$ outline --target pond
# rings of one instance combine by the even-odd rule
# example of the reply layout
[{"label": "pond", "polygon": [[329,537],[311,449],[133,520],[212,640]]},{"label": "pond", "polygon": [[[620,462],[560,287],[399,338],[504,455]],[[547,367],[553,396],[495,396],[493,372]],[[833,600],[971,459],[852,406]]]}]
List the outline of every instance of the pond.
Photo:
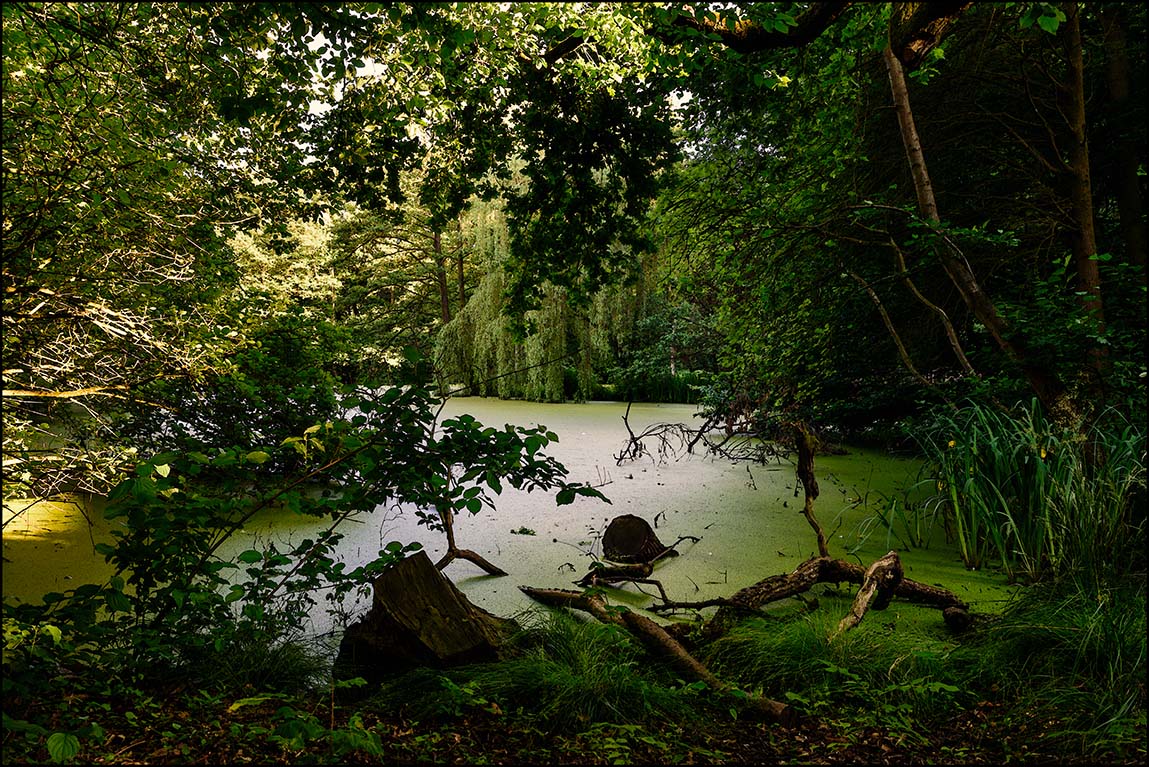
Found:
[{"label": "pond", "polygon": [[[474,550],[509,573],[507,577],[490,576],[471,563],[457,559],[444,571],[474,603],[493,613],[509,617],[532,606],[518,585],[571,589],[601,550],[600,537],[611,517],[634,513],[655,525],[658,537],[668,545],[684,535],[702,539],[678,545],[681,556],[660,561],[654,574],[672,598],[692,601],[728,595],[769,575],[788,572],[816,551],[815,537],[803,517],[800,487],[796,495],[794,465],[786,460],[751,465],[698,455],[641,459],[616,466],[615,457],[626,444],[625,403],[547,404],[479,398],[454,398],[445,405],[443,417],[469,413],[488,426],[543,424],[561,438],[547,450],[567,466],[570,479],[598,486],[612,503],[579,497],[572,505],[556,507],[553,496],[507,489],[495,498],[496,508],[456,519],[457,545]],[[919,463],[871,450],[851,450],[848,454],[817,456],[816,472],[822,491],[815,510],[830,539],[831,553],[866,565],[892,548],[899,548],[909,578],[951,589],[979,612],[997,612],[1010,593],[1001,577],[990,572],[967,572],[939,526],[923,525],[922,546],[908,547],[903,526],[894,524],[901,541],[876,522],[875,512],[890,512],[892,502],[902,503],[918,479]],[[34,601],[42,594],[105,579],[111,570],[93,550],[94,543],[109,538],[98,501],[80,499],[75,503],[40,503],[9,522],[19,503],[5,504],[3,581],[5,598]],[[388,541],[421,542],[434,562],[445,552],[444,536],[419,525],[412,512],[381,507],[371,519],[347,526],[340,549],[349,569],[372,560]],[[259,542],[290,544],[315,535],[324,526],[315,520],[282,513],[268,513],[251,521],[232,544],[232,555]],[[652,423],[673,422],[701,425],[690,405],[634,404],[628,420],[636,433]],[[651,602],[635,584],[609,590],[611,600],[637,609]],[[314,616],[316,632],[330,629],[330,619],[320,611]]]}]

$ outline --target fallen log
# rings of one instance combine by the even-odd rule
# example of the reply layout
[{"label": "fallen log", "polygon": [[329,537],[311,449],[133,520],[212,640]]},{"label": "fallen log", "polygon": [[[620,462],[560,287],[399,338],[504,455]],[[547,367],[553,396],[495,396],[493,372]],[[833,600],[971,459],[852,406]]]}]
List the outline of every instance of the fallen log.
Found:
[{"label": "fallen log", "polygon": [[[686,678],[701,681],[709,688],[721,694],[734,694],[734,688],[714,675],[708,668],[690,654],[682,644],[654,621],[628,610],[610,610],[600,595],[561,589],[544,589],[524,586],[519,589],[533,600],[549,606],[580,610],[589,613],[601,622],[625,627],[650,651],[666,660]],[[747,695],[744,700],[770,722],[793,722],[794,712],[785,703],[758,696]]]},{"label": "fallen log", "polygon": [[647,584],[656,586],[664,602],[670,601],[660,581],[649,578],[654,568],[653,562],[642,563],[617,565],[604,565],[600,563],[594,563],[588,573],[574,583],[585,588],[598,586],[604,584],[610,585],[626,582]]},{"label": "fallen log", "polygon": [[[804,593],[818,583],[849,583],[864,584],[867,572],[860,566],[843,560],[826,557],[815,557],[802,563],[790,573],[770,576],[729,596],[697,601],[669,601],[647,608],[654,612],[667,612],[719,607],[719,611],[707,625],[707,633],[712,636],[724,632],[738,616],[759,610],[768,604]],[[964,615],[968,626],[968,605],[947,590],[903,578],[892,587],[892,596],[915,603],[952,611],[944,616],[948,625],[958,631]]]},{"label": "fallen log", "polygon": [[840,622],[831,639],[859,624],[869,609],[884,610],[889,604],[897,587],[903,579],[904,573],[901,563],[896,551],[891,551],[877,560],[865,571],[862,586],[859,590],[852,604],[849,612]]}]

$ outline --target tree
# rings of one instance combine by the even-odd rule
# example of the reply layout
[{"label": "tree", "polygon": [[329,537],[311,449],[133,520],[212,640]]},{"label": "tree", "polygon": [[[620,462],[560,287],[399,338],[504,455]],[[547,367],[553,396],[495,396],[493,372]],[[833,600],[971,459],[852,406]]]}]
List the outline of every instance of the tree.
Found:
[{"label": "tree", "polygon": [[[116,470],[126,460],[108,413],[142,398],[139,389],[146,382],[187,375],[210,366],[217,350],[229,343],[202,331],[200,307],[211,301],[234,274],[215,226],[232,218],[234,196],[213,181],[228,162],[225,133],[187,88],[203,67],[196,61],[203,48],[185,38],[188,28],[178,8],[44,4],[6,4],[3,13],[4,55],[3,137],[5,485],[11,489],[38,482],[47,491],[71,488],[101,490],[103,472]],[[65,445],[37,460],[44,441],[62,437]]]},{"label": "tree", "polygon": [[[1069,388],[1077,376],[1060,366],[1069,361],[1063,355],[1056,365],[1033,349],[1032,330],[1009,322],[955,248],[953,240],[937,243],[939,217],[915,134],[909,130],[907,90],[897,89],[894,94],[903,118],[903,142],[908,152],[921,218],[934,224],[934,257],[972,316],[989,331],[999,349],[1011,359],[1049,409],[1064,422],[1079,420],[1095,387],[1075,393]],[[795,19],[782,19],[785,34],[754,16],[762,11],[749,10],[747,19],[726,18],[721,14],[671,15],[664,26],[663,37],[680,45],[691,42],[686,33],[707,35],[735,51],[729,58],[734,73],[741,56],[755,51],[770,57],[759,62],[785,62],[784,54],[771,53],[798,45],[806,46],[803,57],[816,56],[817,36],[854,35],[859,14],[844,4],[821,4]],[[1092,199],[1085,189],[1089,162],[1084,150],[1080,73],[1073,53],[1079,46],[1073,38],[1073,26],[1069,23],[1061,65],[1071,76],[1062,103],[1072,106],[1070,123],[1055,133],[1069,145],[1081,148],[1067,162],[1072,217],[1056,224],[1062,232],[1077,232],[1071,262],[1078,266],[1081,289],[1091,297],[1087,308],[1097,317],[1099,293],[1096,269],[1098,259],[1089,253],[1086,236],[1092,211]],[[896,87],[902,67],[926,64],[944,33],[961,29],[956,18],[970,6],[966,3],[896,6],[891,19],[887,68]],[[1064,12],[1038,3],[1021,18],[1048,30],[1057,29]],[[897,242],[898,228],[908,223],[890,221],[876,239],[872,233],[860,241],[877,245],[893,236],[892,245],[900,259],[905,246]],[[967,225],[965,237],[975,232]],[[946,115],[943,107],[932,114]]]}]

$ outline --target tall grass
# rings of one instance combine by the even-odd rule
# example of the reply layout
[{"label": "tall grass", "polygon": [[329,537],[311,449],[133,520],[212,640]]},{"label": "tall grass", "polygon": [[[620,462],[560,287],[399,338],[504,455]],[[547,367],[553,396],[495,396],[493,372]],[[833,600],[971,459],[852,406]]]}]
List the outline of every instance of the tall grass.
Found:
[{"label": "tall grass", "polygon": [[1044,416],[1036,400],[1007,412],[973,403],[939,417],[934,429],[919,440],[934,468],[936,495],[928,502],[941,508],[967,568],[1000,567],[1011,580],[1036,582],[1044,578],[1068,576],[1099,584],[1112,575],[1143,564],[1145,520],[1134,499],[1144,499],[1146,455],[1144,428],[1110,411],[1085,433],[1057,426]]},{"label": "tall grass", "polygon": [[1143,573],[1087,588],[1072,581],[1029,587],[999,620],[983,623],[949,658],[962,686],[984,690],[1005,703],[1017,718],[1047,722],[1045,736],[1078,753],[1121,751],[1138,747],[1144,752],[1147,642],[1146,625],[1146,580]]},{"label": "tall grass", "polygon": [[517,616],[524,629],[515,639],[519,652],[507,660],[446,671],[419,669],[384,687],[377,701],[403,707],[414,717],[454,716],[471,707],[483,707],[495,703],[502,711],[523,713],[543,723],[551,732],[578,732],[597,722],[640,724],[664,719],[689,719],[698,701],[697,693],[659,663],[650,660],[630,635],[619,627],[581,620],[566,614],[543,611]]}]

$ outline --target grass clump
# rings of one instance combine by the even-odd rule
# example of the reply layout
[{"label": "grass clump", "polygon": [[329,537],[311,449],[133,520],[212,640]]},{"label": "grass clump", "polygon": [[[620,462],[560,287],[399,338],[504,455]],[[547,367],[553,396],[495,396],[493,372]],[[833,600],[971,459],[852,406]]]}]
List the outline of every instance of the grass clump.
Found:
[{"label": "grass clump", "polygon": [[565,613],[531,612],[518,617],[524,628],[513,640],[515,655],[499,663],[476,665],[448,671],[415,670],[385,686],[375,701],[387,705],[400,705],[415,718],[459,716],[469,710],[484,709],[535,718],[553,732],[578,732],[595,723],[639,724],[651,721],[690,717],[698,696],[661,664],[650,660],[629,634],[618,627],[580,620]]},{"label": "grass clump", "polygon": [[742,686],[789,702],[804,714],[834,717],[848,716],[860,721],[890,725],[912,735],[919,727],[911,720],[952,713],[956,701],[965,697],[944,662],[952,644],[935,631],[911,621],[883,622],[881,614],[871,616],[870,622],[830,640],[840,617],[849,604],[848,598],[824,593],[819,609],[775,617],[748,619],[708,647],[705,660],[718,675]]},{"label": "grass clump", "polygon": [[1046,737],[1076,753],[1101,754],[1145,748],[1146,704],[1146,577],[1142,573],[1113,581],[1102,587],[1071,580],[1028,588],[998,620],[987,622],[954,652],[951,660],[969,685],[1008,705],[1015,717],[1057,723]]}]

